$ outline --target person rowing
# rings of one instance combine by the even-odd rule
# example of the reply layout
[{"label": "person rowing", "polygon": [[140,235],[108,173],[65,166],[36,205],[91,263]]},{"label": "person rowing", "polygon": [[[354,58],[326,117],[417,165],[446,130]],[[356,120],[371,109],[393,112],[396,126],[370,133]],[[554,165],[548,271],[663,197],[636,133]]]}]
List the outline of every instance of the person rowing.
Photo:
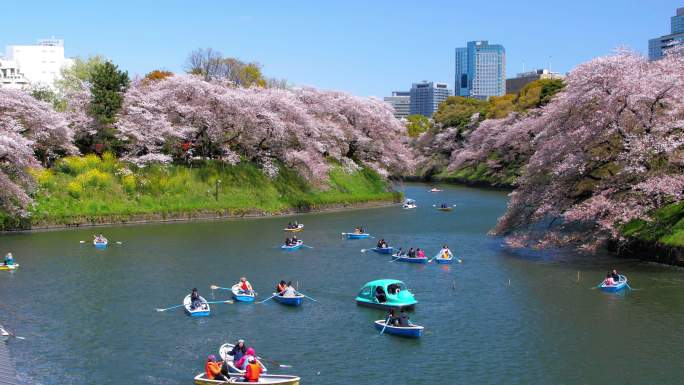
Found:
[{"label": "person rowing", "polygon": [[97,243],[103,243],[107,242],[107,239],[101,233],[94,236],[96,244]]},{"label": "person rowing", "polygon": [[235,345],[234,345],[232,350],[229,353],[230,356],[232,356],[232,361],[235,362],[239,361],[246,353],[246,347],[245,342],[243,339],[239,339]]},{"label": "person rowing", "polygon": [[238,282],[240,292],[243,294],[245,293],[247,294],[251,294],[253,293],[253,289],[251,283],[245,278],[247,277],[242,277],[241,276],[239,284]]},{"label": "person rowing", "polygon": [[14,265],[14,260],[13,256],[11,252],[8,252],[5,256],[3,262],[5,266],[10,266]]},{"label": "person rowing", "polygon": [[281,295],[284,297],[296,297],[297,293],[295,289],[292,287],[292,283],[293,282],[289,281],[286,286],[285,290],[283,291]]},{"label": "person rowing", "polygon": [[387,242],[383,239],[381,239],[377,244],[377,248],[379,249],[383,249],[388,247]]},{"label": "person rowing", "polygon": [[297,244],[299,241],[295,234],[291,241],[291,245],[293,246]]},{"label": "person rowing", "polygon": [[453,255],[449,248],[447,244],[444,244],[442,249],[440,250],[438,258],[443,259],[448,259],[453,256]]},{"label": "person rowing", "polygon": [[281,280],[278,284],[276,288],[276,293],[281,296],[282,296],[286,289],[287,289],[287,285],[285,281],[283,280]]},{"label": "person rowing", "polygon": [[202,301],[197,289],[198,288],[193,288],[190,295],[191,303],[190,308],[191,306],[191,310],[193,310],[202,307]]},{"label": "person rowing", "polygon": [[287,237],[284,244],[286,246],[291,246],[292,244],[292,240],[288,237]]},{"label": "person rowing", "polygon": [[615,269],[613,269],[611,274],[613,281],[617,284],[620,280],[620,276]]}]

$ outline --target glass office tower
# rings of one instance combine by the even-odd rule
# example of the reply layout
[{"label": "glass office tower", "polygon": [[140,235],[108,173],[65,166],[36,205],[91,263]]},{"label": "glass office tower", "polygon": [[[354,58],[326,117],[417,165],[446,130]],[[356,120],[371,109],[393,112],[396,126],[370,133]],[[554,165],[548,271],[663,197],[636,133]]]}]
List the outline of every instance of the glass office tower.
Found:
[{"label": "glass office tower", "polygon": [[455,86],[456,94],[460,96],[471,97],[482,99],[487,99],[491,96],[501,96],[506,93],[505,84],[505,50],[503,46],[498,44],[491,45],[486,41],[472,41],[467,43],[467,47],[456,48],[455,53]]}]

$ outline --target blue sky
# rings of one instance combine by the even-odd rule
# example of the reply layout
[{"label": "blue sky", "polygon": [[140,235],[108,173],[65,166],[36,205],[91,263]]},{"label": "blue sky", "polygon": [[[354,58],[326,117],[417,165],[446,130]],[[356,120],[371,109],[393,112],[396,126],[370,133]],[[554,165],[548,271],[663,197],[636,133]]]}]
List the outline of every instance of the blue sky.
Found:
[{"label": "blue sky", "polygon": [[33,44],[38,38],[64,38],[67,56],[104,55],[132,74],[142,74],[158,68],[181,72],[187,53],[198,47],[213,47],[225,55],[260,62],[266,75],[286,79],[295,84],[347,91],[362,96],[384,96],[395,90],[409,89],[412,82],[424,80],[448,82],[453,87],[454,49],[471,40],[487,40],[504,45],[507,52],[507,73],[510,77],[526,68],[551,66],[552,70],[566,72],[581,62],[609,53],[618,46],[627,46],[646,54],[648,39],[669,33],[669,19],[684,2],[657,0],[626,0],[508,1],[504,0],[468,1],[213,1],[64,1],[48,1],[19,1],[3,7],[6,13],[0,26],[0,47],[10,44]]}]

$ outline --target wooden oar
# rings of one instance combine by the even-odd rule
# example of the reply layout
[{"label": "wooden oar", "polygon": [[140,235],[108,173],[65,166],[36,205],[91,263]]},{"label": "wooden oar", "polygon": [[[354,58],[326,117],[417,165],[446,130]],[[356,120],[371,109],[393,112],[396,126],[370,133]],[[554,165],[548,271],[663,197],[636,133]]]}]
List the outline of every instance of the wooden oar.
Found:
[{"label": "wooden oar", "polygon": [[277,295],[280,295],[286,291],[284,290],[280,292],[273,295],[262,301],[258,302],[255,302],[258,304],[263,303],[273,298]]},{"label": "wooden oar", "polygon": [[392,255],[392,260],[388,262],[394,262],[403,256],[399,255]]},{"label": "wooden oar", "polygon": [[384,325],[380,333],[381,336],[383,334],[386,327],[389,321],[391,316],[388,315],[388,316]]},{"label": "wooden oar", "polygon": [[224,301],[209,301],[205,303],[210,304],[214,304],[223,303],[232,304],[235,302],[232,300],[226,300]]},{"label": "wooden oar", "polygon": [[314,247],[304,244],[300,245],[303,247],[305,247],[311,249],[315,248]]},{"label": "wooden oar", "polygon": [[225,290],[231,290],[232,292],[232,288],[221,287],[216,285],[211,285],[210,288],[212,290],[218,290],[216,289]]},{"label": "wooden oar", "polygon": [[259,360],[266,361],[274,365],[278,366],[282,368],[292,368],[292,366],[290,365],[283,364],[277,361],[269,359],[266,359],[259,356],[257,356],[258,361]]},{"label": "wooden oar", "polygon": [[298,293],[304,296],[304,297],[309,299],[315,302],[316,302],[318,301],[314,299],[305,294],[298,291],[297,293]]},{"label": "wooden oar", "polygon": [[173,309],[178,308],[183,306],[185,305],[181,304],[179,305],[178,305],[166,308],[157,308],[156,311],[161,312],[162,312]]},{"label": "wooden oar", "polygon": [[21,340],[25,340],[27,338],[19,336],[18,336],[13,333],[10,331],[1,327],[0,326],[0,330],[4,331],[8,336],[16,338]]}]

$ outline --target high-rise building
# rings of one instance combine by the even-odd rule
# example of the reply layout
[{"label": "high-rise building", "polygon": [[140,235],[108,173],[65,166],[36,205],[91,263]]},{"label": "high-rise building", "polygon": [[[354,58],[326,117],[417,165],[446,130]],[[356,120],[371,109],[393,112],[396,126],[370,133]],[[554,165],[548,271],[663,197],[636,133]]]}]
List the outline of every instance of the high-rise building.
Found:
[{"label": "high-rise building", "polygon": [[505,50],[503,46],[498,44],[489,45],[488,41],[472,41],[467,43],[467,47],[456,48],[455,53],[455,93],[460,96],[482,99],[487,99],[491,96],[500,96],[506,94],[505,73]]},{"label": "high-rise building", "polygon": [[660,37],[649,40],[649,60],[656,60],[662,58],[664,54],[667,50],[684,43],[684,8],[678,8],[676,11],[676,15],[671,17],[671,30],[669,35],[660,36]]},{"label": "high-rise building", "polygon": [[506,79],[506,92],[510,94],[518,93],[525,85],[533,81],[541,79],[562,79],[565,77],[561,74],[556,72],[552,72],[547,69],[538,69],[531,71],[527,72],[519,73],[513,78]]},{"label": "high-rise building", "polygon": [[446,83],[440,83],[423,81],[419,83],[413,83],[410,93],[410,115],[419,114],[430,118],[437,109],[440,103],[444,101],[448,97],[452,95],[452,90],[449,90]]},{"label": "high-rise building", "polygon": [[33,85],[38,85],[52,87],[54,86],[54,80],[59,77],[61,68],[65,66],[71,65],[73,59],[65,58],[63,40],[49,39],[38,41],[37,45],[10,45],[6,47],[6,52],[4,60],[13,62],[24,77],[29,82]]},{"label": "high-rise building", "polygon": [[384,97],[384,101],[391,105],[394,109],[394,115],[397,119],[406,118],[410,113],[410,92],[406,91],[393,91],[392,96]]}]

